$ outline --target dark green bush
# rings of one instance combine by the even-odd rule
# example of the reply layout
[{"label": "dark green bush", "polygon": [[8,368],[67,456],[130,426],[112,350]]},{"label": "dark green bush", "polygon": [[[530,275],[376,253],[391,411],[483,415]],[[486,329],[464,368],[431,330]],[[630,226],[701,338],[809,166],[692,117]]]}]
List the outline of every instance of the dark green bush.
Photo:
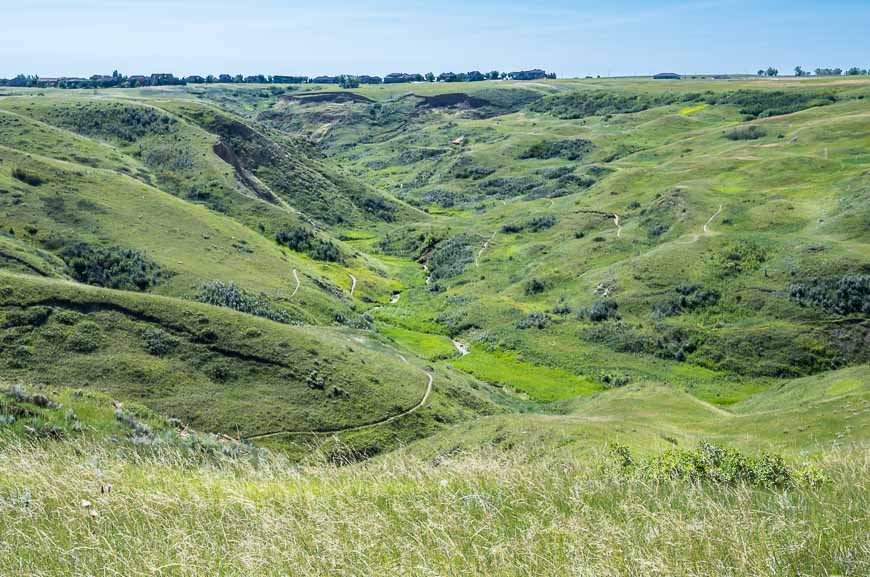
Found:
[{"label": "dark green bush", "polygon": [[689,312],[714,305],[719,301],[720,296],[719,292],[714,289],[704,289],[703,285],[695,284],[682,284],[675,289],[678,294],[654,306],[654,317],[660,318],[678,315],[684,312]]},{"label": "dark green bush", "polygon": [[12,169],[12,177],[31,186],[40,186],[45,181],[41,176],[35,173],[17,167]]},{"label": "dark green bush", "polygon": [[467,265],[473,262],[472,238],[465,233],[451,238],[439,244],[430,257],[427,264],[433,285],[436,281],[457,276],[462,273]]},{"label": "dark green bush", "polygon": [[791,284],[788,289],[789,298],[805,306],[817,306],[839,315],[859,314],[870,315],[870,275],[848,275],[839,278],[825,279],[811,279],[804,283]]},{"label": "dark green bush", "polygon": [[224,307],[287,324],[295,324],[294,320],[286,310],[273,308],[264,296],[259,296],[243,289],[232,282],[213,281],[202,285],[196,300],[207,304]]},{"label": "dark green bush", "polygon": [[79,242],[63,249],[60,253],[61,258],[65,261],[77,281],[96,286],[123,290],[144,291],[162,282],[167,276],[160,266],[146,255],[138,250],[115,247],[102,247]]},{"label": "dark green bush", "polygon": [[822,106],[834,103],[837,99],[836,95],[813,92],[739,90],[718,94],[709,94],[705,99],[709,104],[733,105],[738,107],[740,113],[745,115],[749,119],[760,118],[788,114],[816,106]]},{"label": "dark green bush", "polygon": [[338,246],[328,240],[322,239],[317,236],[314,231],[306,227],[297,227],[292,229],[279,231],[276,235],[276,242],[298,252],[303,252],[309,255],[312,259],[330,262],[339,262],[343,261],[341,252]]},{"label": "dark green bush", "polygon": [[539,232],[550,228],[557,223],[557,218],[552,215],[544,215],[535,217],[527,221],[526,225],[532,232]]},{"label": "dark green bush", "polygon": [[525,329],[535,328],[540,330],[546,328],[550,322],[550,317],[544,313],[540,312],[533,312],[519,320],[515,324],[516,328],[524,330]]},{"label": "dark green bush", "polygon": [[767,135],[767,131],[764,127],[753,125],[746,127],[739,127],[725,133],[725,138],[736,141],[745,140],[754,140],[762,138]]},{"label": "dark green bush", "polygon": [[524,294],[529,296],[541,293],[546,289],[546,284],[542,281],[536,278],[533,278],[526,282],[524,286]]},{"label": "dark green bush", "polygon": [[573,139],[553,141],[541,141],[531,146],[520,153],[518,157],[521,159],[550,159],[559,157],[569,160],[579,160],[596,148],[590,140],[579,138]]},{"label": "dark green bush", "polygon": [[582,310],[580,314],[593,322],[601,322],[613,318],[619,318],[618,309],[618,305],[615,301],[609,300],[601,300],[595,302],[589,307]]}]

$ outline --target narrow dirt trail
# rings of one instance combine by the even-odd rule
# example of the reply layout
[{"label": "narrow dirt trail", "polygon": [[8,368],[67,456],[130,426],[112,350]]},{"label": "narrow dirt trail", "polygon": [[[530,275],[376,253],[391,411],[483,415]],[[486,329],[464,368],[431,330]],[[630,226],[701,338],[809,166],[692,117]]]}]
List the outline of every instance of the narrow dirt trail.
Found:
[{"label": "narrow dirt trail", "polygon": [[[717,211],[713,213],[703,226],[702,231],[704,235],[708,235],[712,233],[710,232],[709,226],[712,222],[721,212],[725,204],[720,204],[720,205]],[[695,243],[700,240],[701,234],[696,233],[691,235],[691,239],[687,241],[673,241],[677,244],[686,245]]]},{"label": "narrow dirt trail", "polygon": [[703,231],[705,235],[709,233],[709,229],[708,228],[711,223],[715,218],[715,217],[719,215],[723,208],[724,204],[720,204],[719,208],[718,209],[706,222],[703,227]]},{"label": "narrow dirt trail", "polygon": [[395,293],[391,298],[389,302],[391,304],[395,304],[399,302],[401,295],[401,293]]},{"label": "narrow dirt trail", "polygon": [[314,436],[358,431],[367,429],[386,424],[411,414],[420,409],[426,402],[430,396],[434,379],[433,375],[429,372],[425,372],[428,382],[422,399],[412,407],[407,410],[392,416],[379,419],[365,424],[344,428],[325,429],[316,431],[306,430],[284,430],[243,437],[243,439],[248,441],[268,438],[285,435],[307,435]]},{"label": "narrow dirt trail", "polygon": [[298,291],[300,287],[301,283],[298,274],[297,269],[293,269],[292,273],[294,277],[296,284],[294,289],[291,295],[290,294],[290,298],[293,298]]},{"label": "narrow dirt trail", "polygon": [[482,255],[496,235],[497,231],[494,231],[489,239],[485,241],[481,249],[479,250],[475,259],[475,267],[479,267],[479,262]]},{"label": "narrow dirt trail", "polygon": [[614,213],[613,212],[613,217],[614,223],[617,228],[617,238],[621,237],[622,228],[620,224],[620,218],[618,214]]},{"label": "narrow dirt trail", "polygon": [[357,284],[357,280],[355,276],[352,274],[348,273],[350,278],[352,282],[350,290],[350,296],[353,296]]}]

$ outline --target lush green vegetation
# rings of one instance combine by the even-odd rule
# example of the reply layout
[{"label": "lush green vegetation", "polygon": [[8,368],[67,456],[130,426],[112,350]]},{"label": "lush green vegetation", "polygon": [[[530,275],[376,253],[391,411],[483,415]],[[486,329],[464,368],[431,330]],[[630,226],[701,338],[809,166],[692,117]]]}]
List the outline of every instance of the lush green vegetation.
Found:
[{"label": "lush green vegetation", "polygon": [[300,574],[458,573],[505,574],[866,574],[866,468],[870,414],[868,324],[870,119],[868,79],[764,77],[663,83],[644,79],[511,80],[399,85],[344,78],[347,88],[201,85],[83,92],[14,88],[0,100],[0,430],[0,551],[1,573],[174,572]]}]

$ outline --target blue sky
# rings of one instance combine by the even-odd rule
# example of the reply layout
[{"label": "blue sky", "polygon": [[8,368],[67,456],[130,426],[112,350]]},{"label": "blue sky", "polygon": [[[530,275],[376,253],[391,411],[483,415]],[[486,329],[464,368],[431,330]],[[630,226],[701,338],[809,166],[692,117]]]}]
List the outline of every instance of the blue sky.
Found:
[{"label": "blue sky", "polygon": [[115,68],[128,75],[165,71],[182,75],[215,73],[312,74],[466,71],[476,69],[512,70],[542,66],[563,76],[651,74],[659,71],[694,72],[750,72],[772,65],[790,73],[796,64],[810,70],[819,67],[870,67],[870,1],[739,0],[591,1],[441,0],[356,0],[259,0],[0,0],[0,77],[33,72],[45,76],[109,73]]}]

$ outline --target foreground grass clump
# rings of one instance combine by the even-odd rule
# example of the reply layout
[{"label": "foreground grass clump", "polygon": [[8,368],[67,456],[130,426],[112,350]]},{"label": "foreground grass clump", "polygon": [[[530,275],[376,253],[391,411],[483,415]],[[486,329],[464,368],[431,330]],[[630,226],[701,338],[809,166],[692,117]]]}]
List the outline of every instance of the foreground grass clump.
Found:
[{"label": "foreground grass clump", "polygon": [[868,455],[832,453],[820,463],[830,481],[818,487],[797,486],[790,490],[763,490],[744,484],[724,485],[606,475],[595,459],[589,463],[553,457],[537,460],[526,454],[488,452],[423,461],[401,455],[350,467],[288,465],[277,456],[258,454],[235,458],[218,455],[206,460],[180,448],[116,447],[83,442],[33,444],[4,440],[0,448],[5,473],[0,479],[0,569],[1,574],[54,575],[112,574],[209,575],[715,575],[863,575],[868,571]]}]

